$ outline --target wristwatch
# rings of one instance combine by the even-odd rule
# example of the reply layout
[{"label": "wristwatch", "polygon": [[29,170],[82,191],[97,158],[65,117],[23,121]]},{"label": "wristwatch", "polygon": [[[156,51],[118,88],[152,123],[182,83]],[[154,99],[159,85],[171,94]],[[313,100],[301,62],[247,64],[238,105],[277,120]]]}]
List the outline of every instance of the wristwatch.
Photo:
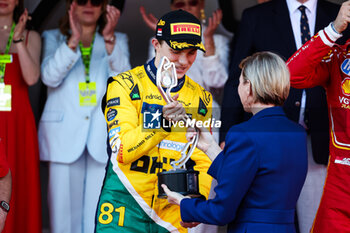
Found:
[{"label": "wristwatch", "polygon": [[0,204],[0,208],[4,210],[5,212],[9,212],[10,208],[10,205],[5,201],[1,201]]}]

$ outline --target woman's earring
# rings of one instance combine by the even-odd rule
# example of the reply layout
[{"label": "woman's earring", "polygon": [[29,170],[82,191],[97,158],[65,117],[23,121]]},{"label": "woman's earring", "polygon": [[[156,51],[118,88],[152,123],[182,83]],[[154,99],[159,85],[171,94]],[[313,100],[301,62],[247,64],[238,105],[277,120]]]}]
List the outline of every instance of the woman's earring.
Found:
[{"label": "woman's earring", "polygon": [[200,12],[200,19],[203,25],[204,24],[206,23],[206,18],[204,9],[201,9]]}]

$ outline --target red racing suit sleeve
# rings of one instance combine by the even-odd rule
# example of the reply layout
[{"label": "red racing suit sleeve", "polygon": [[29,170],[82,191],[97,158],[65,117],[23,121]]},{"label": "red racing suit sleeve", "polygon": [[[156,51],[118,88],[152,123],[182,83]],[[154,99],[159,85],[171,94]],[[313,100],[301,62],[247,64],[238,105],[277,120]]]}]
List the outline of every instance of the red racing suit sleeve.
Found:
[{"label": "red racing suit sleeve", "polygon": [[325,87],[329,81],[330,77],[330,67],[332,62],[333,56],[334,43],[340,36],[335,33],[332,28],[331,24],[319,32],[314,36],[298,50],[292,56],[287,62],[291,76],[290,81],[292,87],[301,89],[304,88],[310,88],[319,85]]},{"label": "red racing suit sleeve", "polygon": [[[111,147],[112,153],[117,153],[117,159],[119,163],[127,164],[135,161],[145,154],[154,147],[170,133],[168,132],[161,128],[162,129],[145,130],[140,122],[139,116],[141,105],[141,100],[132,100],[130,96],[132,92],[137,84],[136,80],[132,78],[132,73],[128,72],[114,77],[114,81],[108,84],[106,98],[107,102],[104,114],[105,114],[105,118],[108,125],[108,133],[109,143]],[[125,81],[125,75],[130,81],[131,85],[127,85]]]}]

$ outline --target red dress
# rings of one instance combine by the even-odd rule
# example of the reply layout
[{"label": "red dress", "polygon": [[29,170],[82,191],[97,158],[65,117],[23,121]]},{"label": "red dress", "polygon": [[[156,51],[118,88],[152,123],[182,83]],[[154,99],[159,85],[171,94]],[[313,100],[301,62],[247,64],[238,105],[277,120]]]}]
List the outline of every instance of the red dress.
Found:
[{"label": "red dress", "polygon": [[6,65],[6,68],[4,80],[5,84],[10,84],[12,89],[12,107],[11,111],[0,111],[0,152],[5,154],[8,163],[11,170],[12,180],[12,192],[10,204],[10,211],[7,217],[3,233],[41,233],[41,199],[39,169],[39,157],[37,133],[34,117],[29,100],[28,91],[28,86],[23,79],[17,54],[13,54],[13,62]]}]

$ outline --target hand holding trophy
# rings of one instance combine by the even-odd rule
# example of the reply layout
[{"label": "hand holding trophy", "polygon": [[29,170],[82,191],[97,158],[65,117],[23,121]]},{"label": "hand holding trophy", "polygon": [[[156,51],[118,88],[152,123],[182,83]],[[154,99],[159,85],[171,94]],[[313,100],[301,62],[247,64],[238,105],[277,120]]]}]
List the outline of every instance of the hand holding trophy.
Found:
[{"label": "hand holding trophy", "polygon": [[[161,186],[163,184],[167,185],[171,190],[179,193],[183,195],[188,196],[196,197],[201,196],[199,192],[198,179],[199,171],[190,170],[192,171],[186,169],[186,163],[191,156],[198,142],[198,134],[193,137],[191,141],[187,142],[181,151],[181,157],[178,161],[173,161],[170,163],[173,168],[171,170],[158,173],[158,185],[159,193],[158,197],[163,198],[168,197]],[[177,86],[177,76],[175,67],[174,63],[170,62],[168,58],[164,56],[161,60],[157,71],[156,80],[157,86],[160,93],[164,99],[168,104],[174,101],[171,97],[170,93],[172,88]],[[186,115],[184,115],[181,120],[186,121],[191,119]]]}]

